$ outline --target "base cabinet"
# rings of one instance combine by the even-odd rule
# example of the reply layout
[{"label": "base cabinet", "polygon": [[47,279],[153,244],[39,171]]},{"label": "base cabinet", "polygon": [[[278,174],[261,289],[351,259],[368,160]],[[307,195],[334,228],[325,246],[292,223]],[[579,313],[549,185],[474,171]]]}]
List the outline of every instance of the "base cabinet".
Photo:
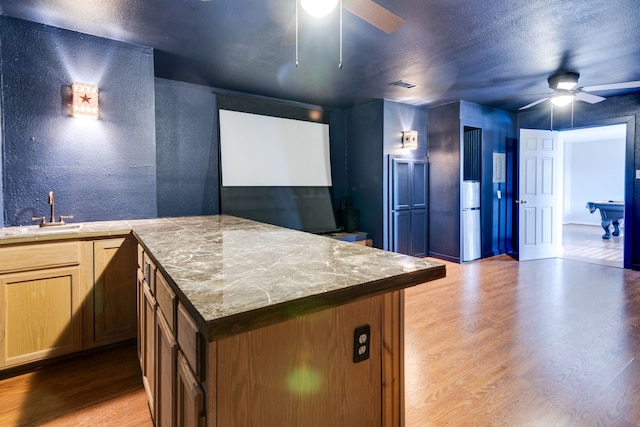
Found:
[{"label": "base cabinet", "polygon": [[10,368],[29,363],[134,338],[136,334],[135,239],[129,237],[95,240],[69,240],[40,243],[25,243],[0,246],[0,369]]},{"label": "base cabinet", "polygon": [[142,295],[141,310],[139,314],[141,327],[140,346],[140,351],[141,367],[143,384],[148,398],[151,415],[155,420],[155,413],[156,375],[155,371],[156,349],[156,326],[157,322],[156,315],[156,301],[146,281],[142,281]]},{"label": "base cabinet", "polygon": [[[404,402],[403,375],[403,291],[397,291],[370,297],[209,342],[204,341],[203,326],[195,320],[159,270],[143,261],[138,274],[141,289],[140,322],[140,339],[142,376],[155,425],[229,427],[262,426],[308,426],[399,427],[403,425]],[[362,326],[368,326],[368,357],[356,361],[354,342],[356,333]],[[150,280],[154,282],[155,294],[147,284]],[[148,270],[156,271],[149,277]]]},{"label": "base cabinet", "polygon": [[83,287],[81,269],[81,253],[79,243],[74,242],[0,247],[0,369],[12,367],[31,362],[75,352],[82,348],[82,323]]},{"label": "base cabinet", "polygon": [[4,307],[0,321],[3,336],[0,358],[0,367],[10,367],[51,357],[72,353],[81,349],[82,343],[82,322],[80,314],[80,271],[78,267],[68,267],[0,276],[0,307]]},{"label": "base cabinet", "polygon": [[151,414],[156,426],[206,426],[204,392],[195,373],[203,370],[197,368],[203,359],[200,335],[195,322],[183,307],[179,307],[175,294],[162,274],[158,270],[140,245],[138,249],[139,257],[138,283],[139,303],[138,308],[139,336],[139,352],[143,383],[148,399]]},{"label": "base cabinet", "polygon": [[177,404],[175,395],[176,385],[176,371],[178,356],[178,346],[170,327],[167,323],[163,315],[157,314],[156,337],[156,387],[155,404],[156,408],[155,425],[159,427],[165,426],[170,427],[175,426],[176,411],[175,409]]},{"label": "base cabinet", "polygon": [[119,238],[117,239],[109,239],[92,242],[94,263],[93,271],[94,283],[92,295],[93,299],[92,310],[87,310],[90,314],[88,325],[91,326],[90,346],[104,345],[135,338],[136,334],[136,290],[134,285],[136,281],[136,241],[132,238]]},{"label": "base cabinet", "polygon": [[183,427],[204,426],[206,425],[204,413],[204,393],[199,383],[190,368],[186,358],[181,352],[178,353],[177,376],[176,404],[177,414],[177,421],[176,426]]}]

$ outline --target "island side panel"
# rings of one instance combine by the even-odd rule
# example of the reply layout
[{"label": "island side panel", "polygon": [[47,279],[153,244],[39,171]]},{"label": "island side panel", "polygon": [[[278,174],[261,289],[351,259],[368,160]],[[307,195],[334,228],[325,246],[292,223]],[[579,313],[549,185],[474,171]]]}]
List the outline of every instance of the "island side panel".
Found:
[{"label": "island side panel", "polygon": [[383,328],[382,332],[383,346],[383,363],[382,368],[383,382],[382,411],[383,427],[397,427],[404,426],[404,383],[404,289],[384,294]]},{"label": "island side panel", "polygon": [[[382,382],[384,295],[372,297],[226,338],[210,344],[217,346],[216,368],[217,376],[217,405],[209,404],[208,425],[235,427],[251,425],[257,427],[299,425],[324,427],[342,425],[353,427],[382,427],[382,405],[383,401]],[[358,363],[353,362],[355,328],[369,324],[371,331],[369,359]],[[213,393],[208,393],[207,399],[211,399]]]}]

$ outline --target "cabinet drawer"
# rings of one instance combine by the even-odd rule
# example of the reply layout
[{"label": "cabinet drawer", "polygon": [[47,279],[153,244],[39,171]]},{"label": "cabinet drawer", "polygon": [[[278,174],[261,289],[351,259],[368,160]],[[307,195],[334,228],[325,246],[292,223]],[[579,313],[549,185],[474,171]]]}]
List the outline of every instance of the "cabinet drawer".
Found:
[{"label": "cabinet drawer", "polygon": [[33,245],[16,246],[0,248],[0,273],[18,272],[22,271],[49,268],[49,267],[78,265],[80,261],[80,252],[78,242],[63,242],[59,243],[53,243]]},{"label": "cabinet drawer", "polygon": [[204,350],[203,338],[199,331],[196,323],[182,304],[178,303],[177,310],[177,340],[180,348],[193,371],[200,381],[204,381],[205,374],[205,370],[203,366],[204,358],[202,354]]},{"label": "cabinet drawer", "polygon": [[166,281],[162,274],[158,272],[156,276],[156,297],[157,303],[172,333],[175,333],[175,321],[176,303],[175,294]]}]

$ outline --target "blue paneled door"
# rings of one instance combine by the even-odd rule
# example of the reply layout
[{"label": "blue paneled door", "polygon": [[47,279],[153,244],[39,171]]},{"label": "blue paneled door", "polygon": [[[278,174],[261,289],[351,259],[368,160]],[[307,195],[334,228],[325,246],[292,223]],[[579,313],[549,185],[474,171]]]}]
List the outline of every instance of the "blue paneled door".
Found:
[{"label": "blue paneled door", "polygon": [[391,171],[389,175],[391,180],[389,187],[391,189],[390,200],[391,209],[390,216],[392,223],[390,229],[392,235],[390,239],[392,251],[415,256],[426,256],[427,252],[428,195],[427,190],[428,165],[426,160],[418,159],[391,158],[390,165]]}]

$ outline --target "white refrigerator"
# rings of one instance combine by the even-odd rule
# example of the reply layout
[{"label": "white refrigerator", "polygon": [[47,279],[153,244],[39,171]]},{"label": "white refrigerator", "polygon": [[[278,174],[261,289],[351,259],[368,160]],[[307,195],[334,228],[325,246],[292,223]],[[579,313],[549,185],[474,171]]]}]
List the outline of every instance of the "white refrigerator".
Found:
[{"label": "white refrigerator", "polygon": [[462,181],[461,192],[461,249],[463,262],[481,258],[481,234],[480,211],[480,181]]}]

